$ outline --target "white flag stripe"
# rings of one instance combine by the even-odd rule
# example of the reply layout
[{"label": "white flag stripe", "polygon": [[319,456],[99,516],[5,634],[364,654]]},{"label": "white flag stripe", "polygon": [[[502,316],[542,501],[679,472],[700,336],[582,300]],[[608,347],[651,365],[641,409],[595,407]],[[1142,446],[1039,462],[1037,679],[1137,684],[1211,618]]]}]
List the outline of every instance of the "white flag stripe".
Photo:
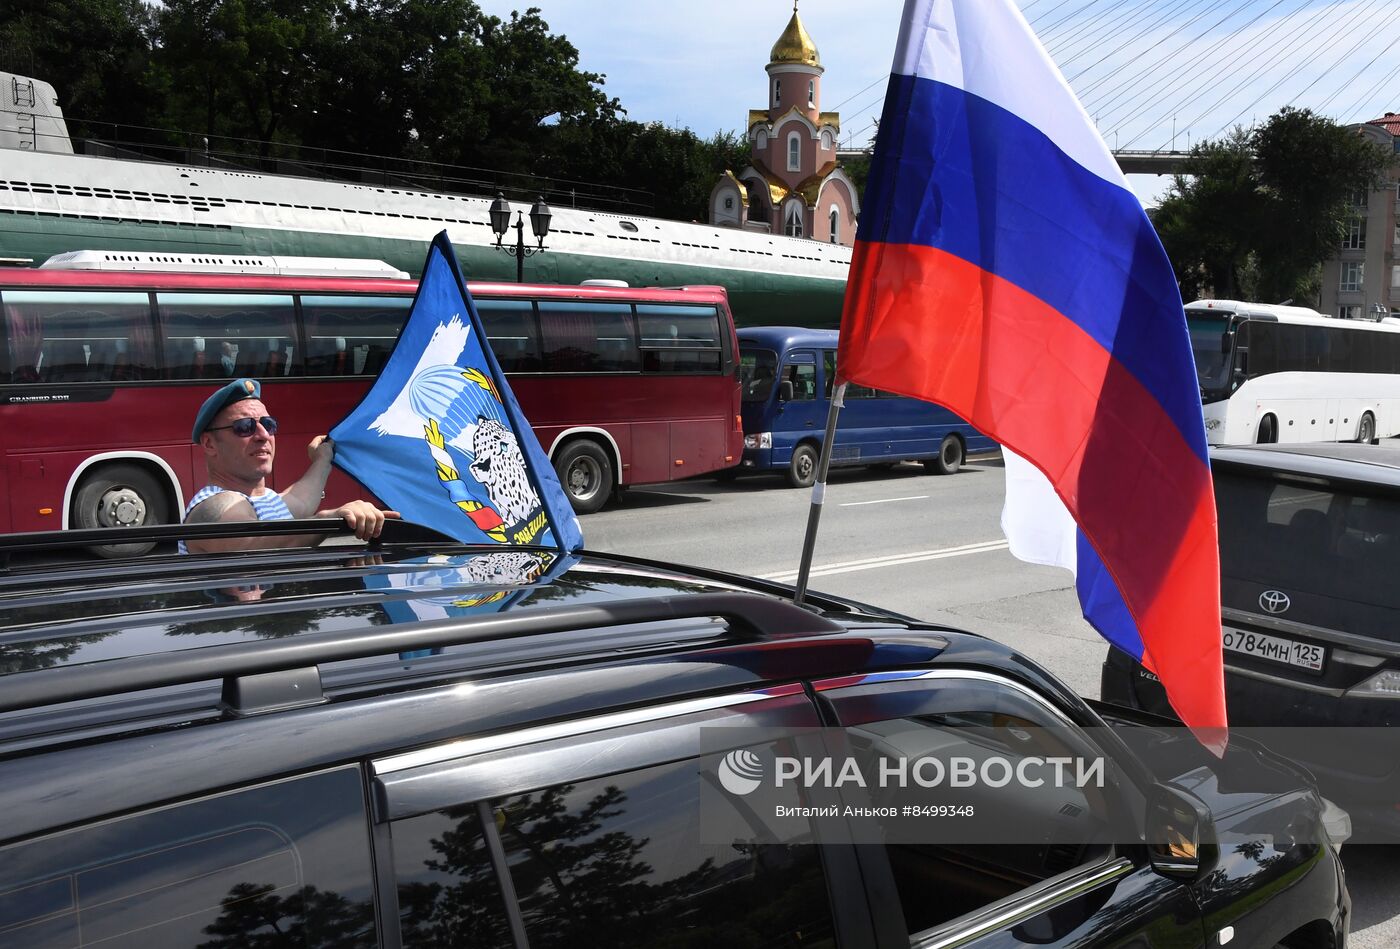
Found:
[{"label": "white flag stripe", "polygon": [[1065,568],[1077,572],[1077,525],[1045,475],[1030,463],[1003,446],[1003,459],[1005,474],[1005,497],[1001,523],[1013,555],[1025,562]]},{"label": "white flag stripe", "polygon": [[956,87],[986,100],[1039,127],[1061,151],[1090,172],[1126,190],[1126,180],[1088,114],[1012,0],[907,0],[893,67],[895,74],[916,76]]},{"label": "white flag stripe", "polygon": [[[810,575],[816,577],[922,562],[932,560],[1007,549],[1009,545],[1006,541],[991,541],[948,548],[831,564],[813,568]],[[765,575],[759,578],[779,582],[791,582],[797,578],[798,571],[785,571],[780,573]]]}]

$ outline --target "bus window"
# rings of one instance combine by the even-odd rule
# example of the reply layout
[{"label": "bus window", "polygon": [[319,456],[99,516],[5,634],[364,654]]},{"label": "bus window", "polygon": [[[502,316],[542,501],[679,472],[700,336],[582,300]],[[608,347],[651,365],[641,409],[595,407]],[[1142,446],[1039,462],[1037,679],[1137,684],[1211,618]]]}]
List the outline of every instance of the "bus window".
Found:
[{"label": "bus window", "polygon": [[167,379],[264,378],[300,374],[294,350],[294,309],[291,295],[239,293],[181,293],[161,292],[157,294],[157,306],[164,337]]},{"label": "bus window", "polygon": [[743,349],[740,358],[740,374],[742,394],[742,401],[746,403],[764,403],[770,398],[776,376],[777,364],[777,357],[772,351]]},{"label": "bus window", "polygon": [[1272,327],[1277,343],[1278,372],[1293,372],[1305,370],[1307,362],[1306,357],[1305,326],[1279,323]]},{"label": "bus window", "polygon": [[302,317],[306,335],[305,373],[309,376],[375,375],[386,361],[405,322],[413,298],[405,296],[325,296],[301,295],[300,300]]},{"label": "bus window", "polygon": [[1356,354],[1352,346],[1352,333],[1345,330],[1328,328],[1324,330],[1328,337],[1327,359],[1323,362],[1322,367],[1323,371],[1340,372],[1346,372],[1357,371],[1355,366]]},{"label": "bus window", "polygon": [[1330,351],[1328,332],[1324,327],[1304,327],[1304,370],[1314,372],[1326,371],[1329,367]]},{"label": "bus window", "polygon": [[1224,339],[1228,328],[1228,321],[1222,314],[1187,309],[1188,331],[1200,387],[1207,392],[1214,392],[1224,389],[1229,381],[1228,352],[1222,352]]},{"label": "bus window", "polygon": [[[824,398],[830,399],[833,391],[836,374],[836,351],[826,349],[823,353],[824,383]],[[881,397],[879,390],[848,383],[844,399],[872,399]]]},{"label": "bus window", "polygon": [[780,400],[785,401],[807,401],[816,399],[816,368],[814,364],[796,364],[785,367],[780,392]]},{"label": "bus window", "polygon": [[9,344],[9,361],[5,378],[16,383],[112,382],[146,379],[155,376],[154,346],[148,294],[139,292],[63,290],[6,290],[3,296],[4,322]]},{"label": "bus window", "polygon": [[638,304],[636,308],[639,326],[644,372],[720,372],[722,360],[718,312],[714,306],[693,306],[654,304]]},{"label": "bus window", "polygon": [[1241,326],[1244,336],[1245,347],[1248,353],[1247,374],[1250,379],[1279,371],[1278,354],[1276,343],[1278,323],[1250,319]]},{"label": "bus window", "polygon": [[534,372],[543,369],[539,332],[532,301],[477,299],[476,304],[493,351],[503,372]]},{"label": "bus window", "polygon": [[546,371],[561,372],[638,372],[641,361],[637,346],[631,305],[622,304],[586,303],[541,301],[539,307]]}]

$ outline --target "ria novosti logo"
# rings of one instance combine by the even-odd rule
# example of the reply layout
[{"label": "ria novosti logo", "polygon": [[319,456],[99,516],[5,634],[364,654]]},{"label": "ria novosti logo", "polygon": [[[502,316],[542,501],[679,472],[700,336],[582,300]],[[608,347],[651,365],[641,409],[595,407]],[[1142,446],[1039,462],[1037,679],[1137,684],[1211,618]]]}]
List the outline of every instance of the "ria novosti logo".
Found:
[{"label": "ria novosti logo", "polygon": [[937,755],[883,756],[864,762],[848,755],[805,757],[774,755],[771,776],[765,765],[765,759],[748,748],[728,751],[716,769],[721,787],[737,797],[751,794],[771,777],[771,787],[828,788],[1002,788],[1012,784],[1024,788],[1103,788],[1106,784],[1105,759],[1064,756]]},{"label": "ria novosti logo", "polygon": [[760,785],[763,774],[762,758],[749,749],[736,749],[725,756],[717,770],[720,784],[729,793],[740,796],[746,795],[757,789]]}]

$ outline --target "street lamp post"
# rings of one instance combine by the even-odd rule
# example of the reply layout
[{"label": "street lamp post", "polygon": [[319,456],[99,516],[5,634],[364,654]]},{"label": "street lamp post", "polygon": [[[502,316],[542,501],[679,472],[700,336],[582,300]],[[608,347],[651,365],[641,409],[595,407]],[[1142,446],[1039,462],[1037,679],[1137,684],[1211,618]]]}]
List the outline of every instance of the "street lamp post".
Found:
[{"label": "street lamp post", "polygon": [[[524,258],[545,251],[544,241],[549,230],[552,213],[541,197],[537,198],[529,213],[531,229],[537,240],[537,247],[528,247],[524,240],[523,212],[517,212],[517,221],[512,225],[510,219],[512,209],[502,193],[498,193],[489,210],[492,229],[496,236],[496,248],[517,259],[517,282],[524,282]],[[503,237],[512,226],[516,230],[515,246],[503,245]]]}]

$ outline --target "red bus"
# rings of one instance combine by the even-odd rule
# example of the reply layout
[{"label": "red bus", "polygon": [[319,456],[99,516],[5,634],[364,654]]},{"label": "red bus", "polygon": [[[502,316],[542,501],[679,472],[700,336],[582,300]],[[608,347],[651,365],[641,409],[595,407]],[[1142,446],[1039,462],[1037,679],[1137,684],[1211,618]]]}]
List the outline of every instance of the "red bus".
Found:
[{"label": "red bus", "polygon": [[[282,461],[271,485],[285,487],[304,470],[301,445],[327,430],[358,402],[385,361],[403,323],[417,282],[377,261],[230,257],[82,251],[53,258],[40,268],[0,270],[0,443],[4,452],[0,532],[171,522],[204,481],[203,456],[188,436],[198,407],[217,384],[241,375],[260,379],[269,409],[279,418]],[[732,466],[743,454],[736,336],[724,289],[718,287],[650,288],[471,283],[492,346],[523,409],[581,514],[599,509],[618,486],[669,481]],[[339,470],[326,489],[329,503],[367,494]]]}]

